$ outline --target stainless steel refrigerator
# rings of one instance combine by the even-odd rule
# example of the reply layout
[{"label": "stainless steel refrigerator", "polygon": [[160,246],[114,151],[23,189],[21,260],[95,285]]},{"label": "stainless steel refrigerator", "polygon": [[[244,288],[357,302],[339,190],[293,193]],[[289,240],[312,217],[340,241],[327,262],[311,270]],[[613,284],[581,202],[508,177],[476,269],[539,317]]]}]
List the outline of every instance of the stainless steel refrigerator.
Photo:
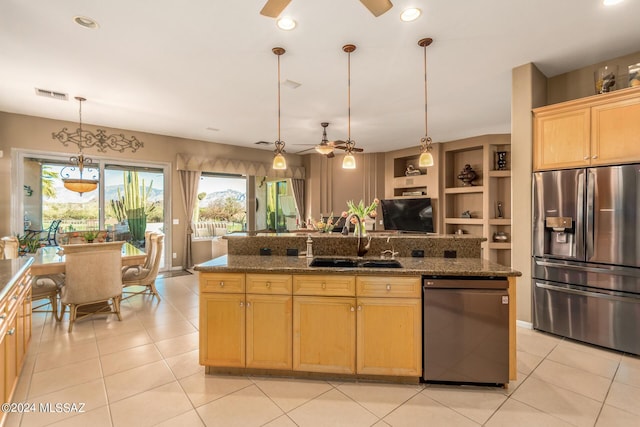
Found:
[{"label": "stainless steel refrigerator", "polygon": [[533,174],[533,248],[532,267],[533,323],[534,328],[597,345],[640,355],[640,164],[553,171],[537,172]]}]

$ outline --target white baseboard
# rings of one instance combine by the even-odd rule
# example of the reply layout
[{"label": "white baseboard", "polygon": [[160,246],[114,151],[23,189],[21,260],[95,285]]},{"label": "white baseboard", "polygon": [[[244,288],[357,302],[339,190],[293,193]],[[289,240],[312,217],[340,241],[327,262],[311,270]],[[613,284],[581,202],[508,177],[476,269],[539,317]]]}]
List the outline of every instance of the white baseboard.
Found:
[{"label": "white baseboard", "polygon": [[520,320],[516,320],[516,326],[519,327],[527,329],[533,329],[532,323]]}]

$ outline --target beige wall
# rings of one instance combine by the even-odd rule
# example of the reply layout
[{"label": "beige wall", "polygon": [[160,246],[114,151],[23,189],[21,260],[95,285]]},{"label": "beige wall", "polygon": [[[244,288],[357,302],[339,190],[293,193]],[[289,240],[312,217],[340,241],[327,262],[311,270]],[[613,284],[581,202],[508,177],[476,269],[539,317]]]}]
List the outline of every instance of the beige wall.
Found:
[{"label": "beige wall", "polygon": [[[121,153],[110,151],[106,153],[98,153],[96,149],[83,150],[92,158],[107,158],[117,160],[171,163],[171,188],[165,189],[166,195],[170,199],[171,217],[179,219],[179,225],[171,225],[172,246],[170,252],[177,252],[177,259],[173,260],[174,266],[180,266],[184,247],[183,242],[185,218],[180,192],[178,175],[175,169],[176,154],[187,153],[210,158],[219,157],[249,161],[271,162],[273,155],[272,151],[241,147],[146,133],[127,130],[108,128],[108,133],[122,133],[135,136],[144,143],[144,147],[134,153],[129,152]],[[76,147],[66,147],[50,136],[64,127],[71,129],[77,128],[77,123],[67,122],[23,115],[0,112],[0,148],[3,152],[3,156],[0,160],[0,235],[14,234],[20,230],[11,230],[11,216],[15,213],[11,206],[11,191],[18,191],[21,196],[24,189],[17,188],[11,179],[11,170],[16,166],[11,164],[11,149],[20,149],[68,155],[77,154]],[[302,165],[301,156],[287,154],[287,162],[291,165]],[[97,126],[83,125],[84,129],[95,130]]]},{"label": "beige wall", "polygon": [[347,209],[346,201],[351,200],[357,201],[362,200],[368,204],[376,197],[383,198],[385,193],[384,184],[384,153],[366,153],[356,154],[356,169],[350,170],[342,169],[343,154],[339,153],[333,158],[329,159],[317,154],[304,155],[304,164],[307,176],[306,189],[307,199],[306,216],[317,220],[321,215],[328,216],[332,211],[336,217]]},{"label": "beige wall", "polygon": [[595,95],[594,72],[600,67],[606,65],[618,65],[618,72],[616,88],[619,89],[628,87],[628,65],[640,63],[640,52],[635,53],[615,58],[614,58],[566,73],[549,78],[547,84],[547,102],[544,104],[551,104],[580,98]]}]

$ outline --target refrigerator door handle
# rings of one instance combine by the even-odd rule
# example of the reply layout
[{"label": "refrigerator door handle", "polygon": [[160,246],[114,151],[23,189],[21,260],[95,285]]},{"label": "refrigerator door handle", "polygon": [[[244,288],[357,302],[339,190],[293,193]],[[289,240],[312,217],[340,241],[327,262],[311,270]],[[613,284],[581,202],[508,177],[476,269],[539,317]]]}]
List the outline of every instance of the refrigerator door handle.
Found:
[{"label": "refrigerator door handle", "polygon": [[578,295],[582,296],[599,298],[613,301],[617,301],[631,303],[636,303],[640,304],[640,299],[631,297],[624,297],[613,295],[595,292],[591,292],[570,288],[556,286],[538,282],[534,282],[536,287],[550,290]]},{"label": "refrigerator door handle", "polygon": [[585,170],[579,172],[577,176],[578,180],[577,192],[576,213],[577,217],[575,226],[576,242],[576,249],[575,258],[578,260],[584,260],[589,257],[585,253],[585,239],[589,237],[585,233],[584,223],[585,213]]},{"label": "refrigerator door handle", "polygon": [[542,266],[568,269],[572,269],[580,271],[584,271],[588,272],[599,273],[611,274],[612,270],[604,268],[589,267],[582,265],[576,265],[555,263],[546,261],[541,261],[535,260],[536,264]]},{"label": "refrigerator door handle", "polygon": [[587,181],[586,219],[586,230],[585,234],[586,254],[586,261],[590,260],[594,254],[594,241],[595,237],[594,235],[595,229],[594,224],[595,185],[595,181],[596,177],[592,170],[588,170]]}]

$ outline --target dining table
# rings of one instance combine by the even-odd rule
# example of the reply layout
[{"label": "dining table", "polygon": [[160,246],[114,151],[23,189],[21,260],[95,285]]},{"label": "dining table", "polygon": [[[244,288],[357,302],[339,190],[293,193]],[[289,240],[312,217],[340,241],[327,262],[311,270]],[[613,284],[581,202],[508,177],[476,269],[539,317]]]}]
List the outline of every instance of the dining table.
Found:
[{"label": "dining table", "polygon": [[[39,248],[37,252],[31,255],[34,261],[31,267],[31,274],[35,276],[47,275],[65,273],[65,257],[59,246],[47,246]],[[144,263],[147,255],[144,251],[125,241],[122,247],[122,266],[140,265]],[[92,243],[98,245],[101,243]]]}]

